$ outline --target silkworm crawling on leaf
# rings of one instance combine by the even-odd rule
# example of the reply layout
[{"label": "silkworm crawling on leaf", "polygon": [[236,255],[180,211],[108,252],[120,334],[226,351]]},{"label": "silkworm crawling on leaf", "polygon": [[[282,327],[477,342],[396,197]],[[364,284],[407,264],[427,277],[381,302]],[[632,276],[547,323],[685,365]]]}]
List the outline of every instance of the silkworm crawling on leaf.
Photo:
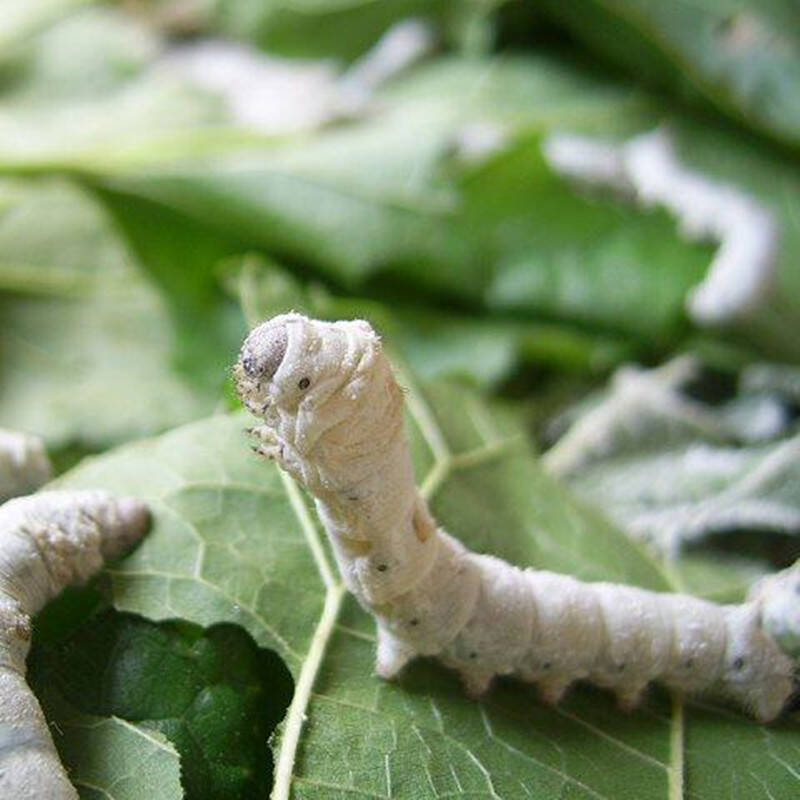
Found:
[{"label": "silkworm crawling on leaf", "polygon": [[662,594],[610,583],[582,583],[568,576],[518,568],[491,556],[474,554],[436,525],[415,485],[403,417],[403,397],[374,330],[364,321],[326,323],[287,313],[261,324],[248,335],[234,371],[240,396],[249,409],[265,422],[253,430],[259,452],[273,459],[308,488],[329,535],[345,584],[377,621],[378,630],[377,673],[391,679],[416,655],[433,655],[459,672],[470,695],[486,691],[494,676],[512,674],[538,685],[546,701],[557,702],[572,682],[583,678],[615,691],[623,707],[633,707],[653,679],[685,692],[712,692],[727,695],[764,722],[778,716],[794,689],[793,662],[761,627],[761,601],[757,598],[743,605],[719,606],[687,596]]},{"label": "silkworm crawling on leaf", "polygon": [[101,491],[51,491],[10,500],[0,507],[0,797],[18,800],[71,800],[78,797],[61,764],[39,704],[25,681],[25,661],[30,645],[32,616],[68,585],[83,582],[100,569],[105,562],[119,556],[143,536],[149,524],[149,512],[142,502],[133,498],[115,499]]},{"label": "silkworm crawling on leaf", "polygon": [[555,170],[586,184],[611,187],[632,193],[643,207],[662,205],[677,217],[682,235],[691,240],[712,239],[719,245],[706,277],[687,297],[687,309],[693,320],[702,325],[725,323],[746,316],[763,303],[774,288],[781,237],[780,227],[773,212],[744,190],[714,180],[684,165],[677,154],[671,135],[663,128],[636,136],[620,145],[569,135],[552,135],[543,145],[545,157]]},{"label": "silkworm crawling on leaf", "polygon": [[12,497],[32,492],[49,480],[51,473],[51,466],[42,440],[38,437],[24,433],[0,428],[0,503]]}]

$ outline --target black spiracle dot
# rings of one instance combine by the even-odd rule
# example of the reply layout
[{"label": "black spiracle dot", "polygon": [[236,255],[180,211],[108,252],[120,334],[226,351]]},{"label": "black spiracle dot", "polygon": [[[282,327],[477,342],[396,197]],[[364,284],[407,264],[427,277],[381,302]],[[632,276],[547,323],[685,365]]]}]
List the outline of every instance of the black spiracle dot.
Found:
[{"label": "black spiracle dot", "polygon": [[469,658],[472,659],[476,659],[478,655],[478,653],[474,651],[473,651],[469,653]]},{"label": "black spiracle dot", "polygon": [[382,572],[388,571],[387,570],[389,565],[381,563],[383,564],[378,564],[376,567],[377,571]]},{"label": "black spiracle dot", "polygon": [[694,662],[692,658],[688,658],[684,663],[684,668],[687,669],[691,669],[693,666]]},{"label": "black spiracle dot", "polygon": [[302,377],[298,383],[298,387],[301,391],[307,389],[310,385],[310,379],[307,377]]},{"label": "black spiracle dot", "polygon": [[626,666],[626,664],[624,663],[620,663],[617,668],[619,672],[621,672],[625,670]]},{"label": "black spiracle dot", "polygon": [[410,620],[409,623],[411,626],[415,626],[419,625],[419,620],[418,618],[414,618]]},{"label": "black spiracle dot", "polygon": [[732,666],[734,670],[740,670],[745,666],[745,661],[743,657],[738,657],[732,662]]},{"label": "black spiracle dot", "polygon": [[542,669],[547,670],[551,669],[552,667],[552,663],[550,662],[546,662],[542,664]]}]

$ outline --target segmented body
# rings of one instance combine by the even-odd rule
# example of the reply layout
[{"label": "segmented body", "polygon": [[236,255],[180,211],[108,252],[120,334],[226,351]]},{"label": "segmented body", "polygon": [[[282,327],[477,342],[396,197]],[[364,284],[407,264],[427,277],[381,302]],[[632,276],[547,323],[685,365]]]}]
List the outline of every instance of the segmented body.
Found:
[{"label": "segmented body", "polygon": [[0,507],[0,797],[18,800],[74,800],[78,796],[61,764],[39,704],[25,681],[25,660],[31,644],[31,617],[68,585],[84,581],[98,570],[106,560],[119,556],[144,534],[149,522],[149,515],[143,503],[132,498],[115,499],[100,491],[52,491],[11,500]]},{"label": "segmented body", "polygon": [[732,698],[762,721],[777,717],[793,690],[793,663],[761,628],[759,602],[720,607],[689,596],[653,593],[637,588],[604,583],[583,583],[564,575],[518,568],[492,556],[475,554],[435,525],[415,485],[403,421],[402,395],[375,333],[364,321],[324,323],[293,314],[274,318],[255,329],[246,340],[235,372],[241,399],[267,423],[254,430],[262,454],[274,459],[310,490],[329,536],[347,587],[376,618],[378,629],[377,673],[391,678],[415,655],[433,655],[458,671],[471,695],[486,691],[494,676],[511,674],[538,684],[545,699],[556,703],[572,681],[586,679],[616,692],[622,705],[632,707],[653,679],[686,692],[714,691]]}]

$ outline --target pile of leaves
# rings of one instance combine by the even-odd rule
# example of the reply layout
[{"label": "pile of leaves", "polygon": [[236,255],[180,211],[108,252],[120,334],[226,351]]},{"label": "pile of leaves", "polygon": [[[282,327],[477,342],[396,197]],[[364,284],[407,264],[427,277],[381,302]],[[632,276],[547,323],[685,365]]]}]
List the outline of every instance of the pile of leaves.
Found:
[{"label": "pile of leaves", "polygon": [[[736,602],[758,576],[797,559],[800,528],[800,339],[800,172],[800,30],[793,1],[701,3],[632,0],[425,2],[418,0],[318,0],[279,5],[252,0],[0,1],[0,425],[43,435],[66,487],[101,487],[147,499],[156,521],[144,544],[87,588],[68,592],[39,618],[29,669],[71,777],[84,798],[392,797],[789,798],[798,795],[799,717],[763,728],[722,707],[653,691],[642,709],[624,716],[603,691],[578,687],[558,709],[542,707],[532,687],[504,680],[480,703],[465,699],[454,675],[431,662],[414,663],[396,685],[373,677],[374,623],[342,590],[330,552],[307,497],[249,450],[227,372],[250,325],[291,308],[324,318],[367,317],[380,329],[408,388],[409,428],[419,481],[443,525],[472,548],[524,565]],[[770,290],[741,315],[704,329],[687,317],[686,298],[707,272],[714,245],[685,241],[668,214],[601,191],[586,192],[553,171],[542,151],[546,137],[567,132],[618,142],[661,125],[670,131],[681,159],[694,170],[746,192],[775,216],[782,236]],[[351,87],[376,41],[413,16],[425,57],[355,99]],[[299,743],[284,746],[283,730],[300,725]]]}]

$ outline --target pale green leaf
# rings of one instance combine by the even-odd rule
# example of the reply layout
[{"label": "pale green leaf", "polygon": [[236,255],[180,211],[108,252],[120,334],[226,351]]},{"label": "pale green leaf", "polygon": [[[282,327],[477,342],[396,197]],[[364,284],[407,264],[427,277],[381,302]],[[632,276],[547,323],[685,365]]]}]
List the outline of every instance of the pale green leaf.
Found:
[{"label": "pale green leaf", "polygon": [[82,713],[70,705],[53,689],[46,689],[40,699],[47,717],[59,721],[51,729],[63,762],[67,765],[70,779],[83,800],[179,800],[185,796],[181,787],[179,756],[172,744],[161,733],[146,725],[130,722],[114,717],[100,717]]},{"label": "pale green leaf", "polygon": [[[167,305],[144,276],[103,210],[84,191],[64,182],[56,181],[41,184],[1,183],[0,193],[6,207],[0,216],[0,420],[8,427],[35,432],[44,437],[51,448],[76,443],[92,448],[152,433],[209,413],[218,401],[224,380],[218,360],[216,376],[210,384],[176,371],[178,339]],[[209,366],[214,359],[213,351],[206,350]]]},{"label": "pale green leaf", "polygon": [[95,2],[97,0],[27,0],[23,3],[12,0],[1,0],[0,5],[0,69],[9,53],[14,55],[15,47],[61,16],[77,7]]},{"label": "pale green leaf", "polygon": [[116,9],[93,7],[68,15],[25,40],[15,61],[6,66],[0,86],[0,164],[25,170],[51,168],[55,165],[96,164],[111,145],[116,157],[138,151],[154,139],[160,143],[156,149],[169,149],[169,142],[186,131],[217,124],[226,118],[221,99],[158,68],[156,63],[164,48],[161,39],[130,16]]}]

